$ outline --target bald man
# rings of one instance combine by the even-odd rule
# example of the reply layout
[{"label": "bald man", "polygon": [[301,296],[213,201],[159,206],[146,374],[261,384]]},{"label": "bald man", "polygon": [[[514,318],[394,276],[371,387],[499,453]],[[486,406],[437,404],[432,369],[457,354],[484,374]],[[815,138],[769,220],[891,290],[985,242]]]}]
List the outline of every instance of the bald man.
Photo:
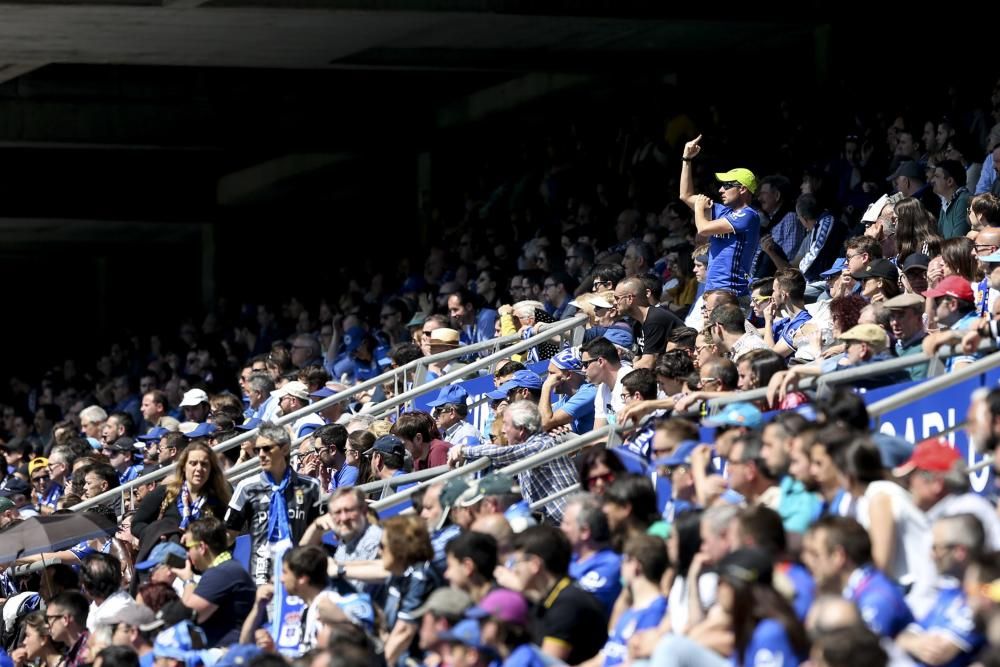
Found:
[{"label": "bald man", "polygon": [[632,277],[619,282],[614,291],[614,305],[620,315],[628,315],[634,319],[633,334],[638,350],[633,363],[633,369],[645,368],[652,370],[658,355],[665,351],[668,337],[675,327],[683,326],[681,320],[669,310],[651,306],[647,300],[645,286],[639,278]]},{"label": "bald man", "polygon": [[502,558],[511,551],[512,544],[514,533],[509,523],[503,514],[485,514],[477,517],[470,526],[470,530],[490,535],[496,540],[498,547],[498,554]]}]

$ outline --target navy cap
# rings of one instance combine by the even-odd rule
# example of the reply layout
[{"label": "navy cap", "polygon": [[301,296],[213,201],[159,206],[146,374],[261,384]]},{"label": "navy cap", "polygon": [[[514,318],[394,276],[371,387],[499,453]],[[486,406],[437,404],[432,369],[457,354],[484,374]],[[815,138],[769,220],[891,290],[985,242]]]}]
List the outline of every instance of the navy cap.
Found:
[{"label": "navy cap", "polygon": [[192,439],[208,437],[217,430],[215,423],[200,423],[192,430],[186,433],[185,436],[188,440]]},{"label": "navy cap", "polygon": [[11,497],[17,495],[29,495],[31,491],[30,485],[25,481],[13,476],[7,478],[0,487],[0,496],[5,497]]},{"label": "navy cap", "polygon": [[437,398],[427,403],[428,407],[437,407],[448,404],[466,404],[469,396],[467,391],[462,387],[458,385],[451,385],[442,388],[439,392]]},{"label": "navy cap", "polygon": [[375,452],[405,456],[405,446],[403,442],[398,436],[391,435],[385,435],[377,439],[371,449],[364,453],[369,456],[371,452]]},{"label": "navy cap", "polygon": [[158,426],[153,428],[146,434],[138,436],[136,439],[142,442],[146,442],[146,443],[159,441],[163,436],[170,432],[168,429]]},{"label": "navy cap", "polygon": [[103,445],[102,449],[106,449],[114,451],[127,452],[131,453],[135,451],[135,441],[133,438],[126,436],[122,436],[111,443]]},{"label": "navy cap", "polygon": [[697,440],[686,440],[681,442],[679,446],[670,455],[656,459],[653,463],[658,466],[666,466],[670,467],[684,465],[690,463],[690,459],[693,452],[700,444]]},{"label": "navy cap", "polygon": [[253,418],[246,420],[243,424],[235,426],[235,429],[241,431],[249,431],[254,429],[258,427],[262,422],[262,420],[258,418]]}]

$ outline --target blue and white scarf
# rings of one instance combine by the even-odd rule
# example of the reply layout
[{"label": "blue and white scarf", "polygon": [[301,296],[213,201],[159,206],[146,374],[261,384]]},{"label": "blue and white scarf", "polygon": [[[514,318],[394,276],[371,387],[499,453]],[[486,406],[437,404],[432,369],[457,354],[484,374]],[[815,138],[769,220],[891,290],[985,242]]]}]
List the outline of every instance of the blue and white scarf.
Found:
[{"label": "blue and white scarf", "polygon": [[290,538],[290,526],[288,520],[287,506],[284,493],[291,481],[291,468],[288,467],[280,483],[276,483],[269,472],[263,473],[265,479],[271,486],[271,491],[268,524],[268,542],[273,543]]}]

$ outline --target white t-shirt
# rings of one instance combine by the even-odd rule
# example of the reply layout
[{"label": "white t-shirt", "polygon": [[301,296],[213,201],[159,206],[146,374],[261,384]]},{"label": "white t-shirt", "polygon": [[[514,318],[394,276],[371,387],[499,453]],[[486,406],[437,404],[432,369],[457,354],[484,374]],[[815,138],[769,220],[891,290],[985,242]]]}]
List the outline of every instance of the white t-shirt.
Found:
[{"label": "white t-shirt", "polygon": [[595,397],[595,420],[604,418],[608,424],[615,423],[618,412],[624,407],[624,402],[621,397],[623,390],[622,379],[634,369],[630,366],[623,363],[617,374],[614,389],[609,389],[607,385],[603,384],[598,385]]},{"label": "white t-shirt", "polygon": [[888,495],[895,526],[895,542],[893,558],[885,574],[905,584],[913,584],[906,599],[917,618],[927,611],[935,596],[933,585],[938,575],[931,558],[932,539],[930,522],[925,514],[915,505],[909,492],[897,483],[890,481],[877,481],[871,483],[858,503],[857,518],[863,527],[870,530],[870,516],[869,511],[871,500],[879,495]]},{"label": "white t-shirt", "polygon": [[[682,634],[686,631],[689,613],[688,609],[689,589],[685,577],[677,576],[674,580],[668,595],[668,614],[670,619],[672,632],[676,634]],[[718,575],[713,572],[708,572],[701,575],[698,580],[699,595],[702,608],[706,610],[715,603],[718,580]]]},{"label": "white t-shirt", "polygon": [[110,596],[100,605],[91,602],[90,608],[87,620],[87,628],[89,632],[94,633],[97,629],[99,625],[106,624],[125,608],[137,604],[133,598],[127,593],[123,591],[117,591]]}]

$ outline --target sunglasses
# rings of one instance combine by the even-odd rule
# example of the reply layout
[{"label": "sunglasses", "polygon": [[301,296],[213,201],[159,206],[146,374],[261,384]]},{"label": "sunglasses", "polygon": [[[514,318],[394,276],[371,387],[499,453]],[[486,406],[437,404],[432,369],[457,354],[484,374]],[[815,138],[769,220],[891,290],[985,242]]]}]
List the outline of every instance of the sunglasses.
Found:
[{"label": "sunglasses", "polygon": [[606,484],[610,484],[614,481],[616,477],[614,472],[610,472],[599,475],[595,475],[587,478],[588,489],[598,482],[603,482]]},{"label": "sunglasses", "polygon": [[600,360],[600,356],[599,358],[587,359],[585,360],[581,359],[581,363],[583,367],[583,368],[587,368],[591,364],[596,362]]},{"label": "sunglasses", "polygon": [[741,183],[734,181],[726,181],[720,183],[720,187],[727,189],[738,188],[743,187]]},{"label": "sunglasses", "polygon": [[270,454],[272,450],[276,449],[276,445],[264,445],[262,446],[254,446],[253,451],[258,455],[262,454],[262,453],[266,454]]}]

